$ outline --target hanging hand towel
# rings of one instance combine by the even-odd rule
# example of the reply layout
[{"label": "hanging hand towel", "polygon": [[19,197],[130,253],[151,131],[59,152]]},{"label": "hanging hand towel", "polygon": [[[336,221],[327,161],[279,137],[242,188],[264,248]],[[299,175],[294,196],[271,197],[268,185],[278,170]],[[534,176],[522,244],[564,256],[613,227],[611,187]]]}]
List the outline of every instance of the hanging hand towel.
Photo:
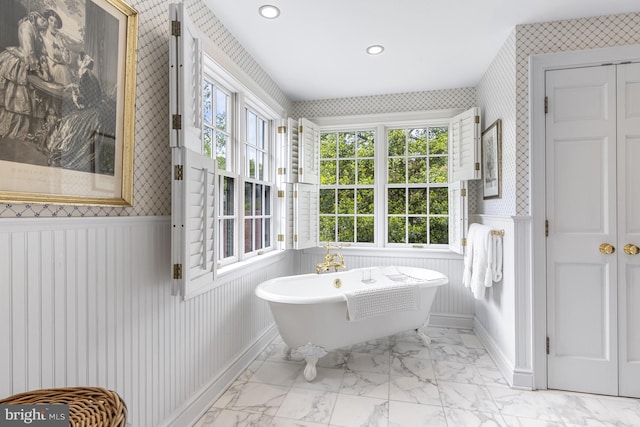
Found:
[{"label": "hanging hand towel", "polygon": [[344,295],[347,302],[348,318],[351,321],[356,321],[393,312],[419,310],[421,305],[420,285],[414,284],[403,284],[399,285],[388,286],[345,292]]},{"label": "hanging hand towel", "polygon": [[492,269],[494,253],[492,242],[491,228],[481,224],[473,223],[470,226],[467,238],[467,245],[465,253],[464,262],[463,283],[466,287],[470,287],[476,300],[482,298],[486,287],[491,287],[493,280],[493,269]]}]

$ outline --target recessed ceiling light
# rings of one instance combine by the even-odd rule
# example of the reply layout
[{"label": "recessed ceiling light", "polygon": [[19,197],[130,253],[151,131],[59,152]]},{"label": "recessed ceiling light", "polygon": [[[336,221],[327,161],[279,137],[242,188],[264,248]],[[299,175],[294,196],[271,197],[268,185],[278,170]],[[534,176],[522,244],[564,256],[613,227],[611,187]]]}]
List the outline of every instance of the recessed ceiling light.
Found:
[{"label": "recessed ceiling light", "polygon": [[264,5],[259,8],[259,14],[263,17],[269,19],[274,19],[278,17],[280,13],[280,9],[275,6],[271,5]]},{"label": "recessed ceiling light", "polygon": [[381,54],[384,50],[384,47],[381,45],[372,45],[368,47],[367,46],[366,52],[371,55],[377,55]]}]

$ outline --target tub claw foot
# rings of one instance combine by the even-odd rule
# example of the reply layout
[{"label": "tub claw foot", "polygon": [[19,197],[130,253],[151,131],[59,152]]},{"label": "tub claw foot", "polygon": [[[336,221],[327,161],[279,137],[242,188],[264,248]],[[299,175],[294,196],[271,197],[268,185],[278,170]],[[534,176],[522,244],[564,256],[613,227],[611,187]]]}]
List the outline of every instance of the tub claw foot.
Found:
[{"label": "tub claw foot", "polygon": [[416,328],[416,333],[422,344],[422,345],[427,346],[431,343],[431,338],[425,333],[426,329],[426,327],[422,327],[417,329]]},{"label": "tub claw foot", "polygon": [[288,346],[287,345],[283,352],[283,359],[286,360],[291,360],[292,349]]},{"label": "tub claw foot", "polygon": [[317,373],[316,364],[318,359],[328,354],[328,352],[323,348],[309,343],[297,348],[296,351],[300,352],[306,361],[306,365],[304,371],[304,376],[307,381],[311,381],[316,378]]}]

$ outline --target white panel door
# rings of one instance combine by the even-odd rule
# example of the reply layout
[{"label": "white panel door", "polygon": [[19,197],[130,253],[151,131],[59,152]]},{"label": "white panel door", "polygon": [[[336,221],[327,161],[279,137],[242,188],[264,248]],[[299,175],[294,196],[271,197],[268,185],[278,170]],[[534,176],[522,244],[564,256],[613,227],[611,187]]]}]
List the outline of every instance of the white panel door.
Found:
[{"label": "white panel door", "polygon": [[619,329],[620,343],[619,350],[620,356],[619,395],[640,397],[640,256],[635,248],[640,246],[640,184],[637,173],[640,162],[640,64],[626,64],[617,66],[618,82],[618,95],[617,99],[618,111],[618,162],[618,249]]},{"label": "white panel door", "polygon": [[547,217],[549,228],[547,243],[547,325],[549,341],[548,370],[548,388],[617,395],[618,391],[617,264],[617,253],[601,253],[600,246],[606,244],[616,247],[616,66],[567,69],[546,72],[546,92],[549,108],[546,118],[546,175]]}]

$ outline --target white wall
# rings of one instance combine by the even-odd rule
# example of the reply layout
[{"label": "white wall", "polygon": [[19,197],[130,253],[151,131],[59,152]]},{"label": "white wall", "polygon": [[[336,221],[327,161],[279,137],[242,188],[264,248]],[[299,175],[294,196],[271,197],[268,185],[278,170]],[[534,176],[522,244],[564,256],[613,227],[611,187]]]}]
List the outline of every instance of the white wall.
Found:
[{"label": "white wall", "polygon": [[168,217],[137,217],[133,218],[34,219],[0,220],[0,393],[2,397],[32,389],[66,386],[103,386],[117,391],[128,405],[130,425],[153,427],[170,424],[183,427],[209,405],[213,399],[252,359],[273,334],[272,318],[267,305],[254,296],[254,288],[261,280],[291,273],[293,256],[284,252],[232,276],[220,278],[217,289],[187,301],[170,296],[170,222]]}]

